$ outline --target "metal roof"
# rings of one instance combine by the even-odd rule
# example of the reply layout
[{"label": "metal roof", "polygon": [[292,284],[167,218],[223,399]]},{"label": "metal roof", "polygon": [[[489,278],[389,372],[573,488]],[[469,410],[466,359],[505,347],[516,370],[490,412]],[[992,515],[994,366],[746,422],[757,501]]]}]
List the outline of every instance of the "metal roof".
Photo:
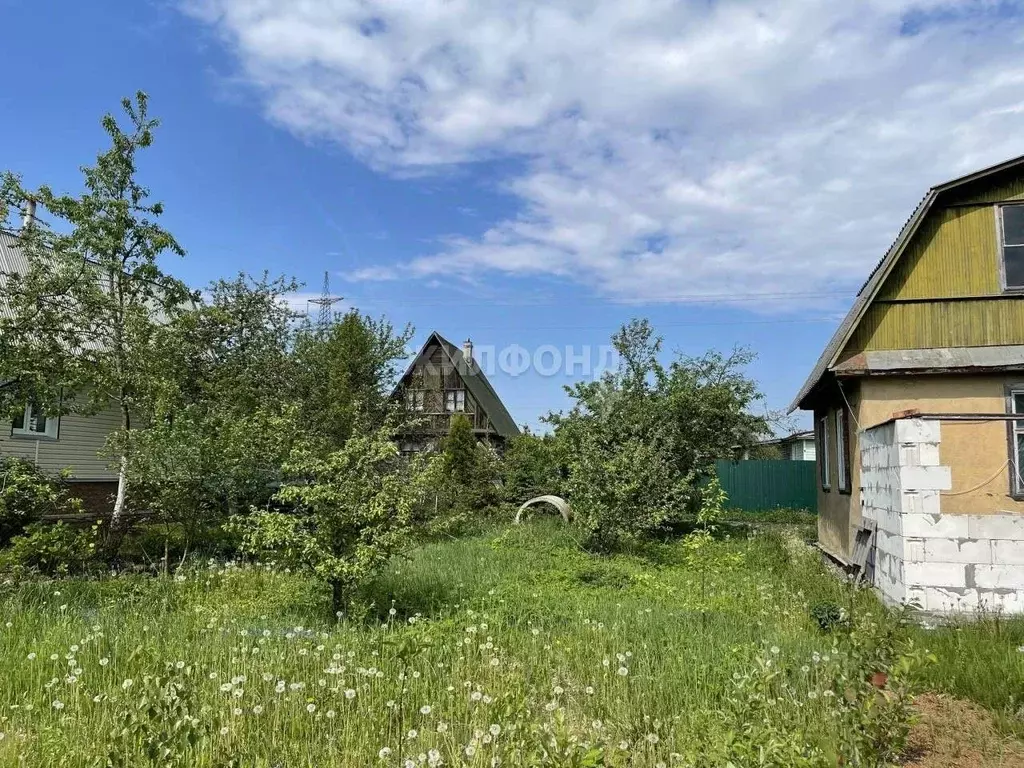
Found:
[{"label": "metal roof", "polygon": [[968,183],[1011,168],[1024,162],[1024,154],[934,186],[929,190],[900,230],[895,241],[872,271],[858,293],[853,305],[826,346],[807,379],[788,409],[789,414],[800,408],[800,404],[829,369],[836,364],[838,356],[849,339],[874,296],[909,242],[918,229],[940,194]]},{"label": "metal roof", "polygon": [[920,372],[934,369],[943,370],[969,369],[974,370],[995,369],[1000,370],[1024,368],[1024,345],[1001,345],[997,346],[868,351],[858,354],[834,366],[832,370],[838,375],[867,375],[900,372]]},{"label": "metal roof", "polygon": [[475,360],[465,357],[460,347],[452,343],[434,330],[429,336],[400,379],[398,387],[433,340],[436,341],[454,365],[472,395],[483,408],[496,431],[503,437],[510,438],[520,434],[519,428],[484,373]]},{"label": "metal roof", "polygon": [[[27,258],[21,248],[18,236],[9,232],[0,230],[0,296],[4,295],[4,289],[6,285],[6,274],[23,274],[27,272],[29,267]],[[4,301],[0,301],[0,316],[10,316],[11,311]]]}]

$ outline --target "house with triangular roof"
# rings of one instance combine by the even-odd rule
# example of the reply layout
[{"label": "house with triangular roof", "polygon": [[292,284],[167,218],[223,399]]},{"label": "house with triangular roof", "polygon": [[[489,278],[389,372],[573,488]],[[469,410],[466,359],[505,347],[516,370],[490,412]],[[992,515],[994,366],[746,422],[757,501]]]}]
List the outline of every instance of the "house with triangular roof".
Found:
[{"label": "house with triangular roof", "polygon": [[952,488],[940,492],[942,515],[981,515],[1024,512],[1024,420],[1013,420],[1013,413],[1024,413],[1024,156],[931,187],[906,222],[893,243],[862,286],[850,310],[824,350],[790,408],[813,411],[818,469],[819,540],[822,548],[842,559],[850,558],[862,520],[861,444],[866,430],[913,413],[944,419],[940,462],[952,470]]},{"label": "house with triangular roof", "polygon": [[413,453],[437,448],[441,439],[448,434],[452,416],[463,413],[470,421],[477,439],[501,450],[507,441],[521,432],[473,355],[473,344],[468,338],[460,348],[435,331],[429,336],[397,384],[394,395],[403,399],[408,409],[417,417],[415,431],[399,437],[402,453]]}]

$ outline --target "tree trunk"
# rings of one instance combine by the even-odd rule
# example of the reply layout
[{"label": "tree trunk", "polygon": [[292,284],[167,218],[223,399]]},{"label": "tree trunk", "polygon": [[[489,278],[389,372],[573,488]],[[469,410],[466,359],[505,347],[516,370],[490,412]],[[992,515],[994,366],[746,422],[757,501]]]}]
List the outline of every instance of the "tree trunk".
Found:
[{"label": "tree trunk", "polygon": [[111,522],[106,547],[107,555],[110,559],[116,556],[125,533],[126,526],[124,517],[128,487],[128,435],[130,428],[130,414],[123,398],[121,402],[122,428],[124,432],[122,450],[122,455],[119,462],[118,486],[113,509],[111,515]]},{"label": "tree trunk", "polygon": [[336,621],[340,620],[344,607],[344,589],[341,580],[334,580],[330,582],[332,590],[332,613]]}]

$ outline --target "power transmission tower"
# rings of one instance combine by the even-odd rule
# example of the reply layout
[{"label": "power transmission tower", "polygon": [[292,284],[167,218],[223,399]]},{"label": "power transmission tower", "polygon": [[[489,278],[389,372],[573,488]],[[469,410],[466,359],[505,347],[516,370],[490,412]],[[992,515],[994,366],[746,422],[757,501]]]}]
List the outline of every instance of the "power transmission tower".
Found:
[{"label": "power transmission tower", "polygon": [[325,271],[322,293],[320,298],[316,299],[310,299],[308,303],[319,306],[318,326],[324,328],[330,325],[332,318],[332,313],[331,309],[333,305],[342,301],[343,297],[330,295],[329,276],[329,272]]}]

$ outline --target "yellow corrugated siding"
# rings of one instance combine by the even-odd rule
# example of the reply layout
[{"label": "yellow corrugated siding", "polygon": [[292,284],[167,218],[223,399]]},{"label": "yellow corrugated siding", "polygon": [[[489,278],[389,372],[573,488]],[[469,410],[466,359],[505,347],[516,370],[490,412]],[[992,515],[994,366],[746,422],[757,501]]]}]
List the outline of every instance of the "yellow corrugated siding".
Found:
[{"label": "yellow corrugated siding", "polygon": [[1012,300],[984,300],[960,302],[942,301],[905,304],[875,304],[870,307],[847,347],[843,359],[861,351],[1024,344],[1024,298]]},{"label": "yellow corrugated siding", "polygon": [[958,204],[969,203],[992,203],[1004,201],[1024,199],[1024,175],[1018,175],[1020,170],[1014,169],[1008,176],[994,185],[989,179],[983,179],[950,192],[950,201]]},{"label": "yellow corrugated siding", "polygon": [[880,290],[878,299],[910,299],[989,295],[1000,292],[999,254],[995,213],[992,206],[940,209],[930,214]]}]

